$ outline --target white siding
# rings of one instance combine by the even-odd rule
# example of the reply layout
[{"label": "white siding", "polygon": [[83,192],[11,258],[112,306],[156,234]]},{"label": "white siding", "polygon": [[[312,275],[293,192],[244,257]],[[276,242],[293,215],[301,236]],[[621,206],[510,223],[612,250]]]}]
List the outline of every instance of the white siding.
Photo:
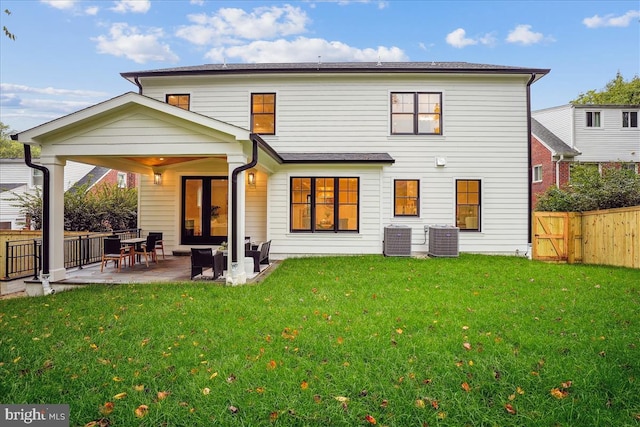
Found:
[{"label": "white siding", "polygon": [[539,121],[544,126],[552,132],[568,145],[572,147],[574,142],[573,137],[573,107],[569,104],[561,106],[545,109],[532,112],[532,117]]},{"label": "white siding", "polygon": [[[526,79],[522,77],[404,76],[288,76],[284,79],[260,76],[180,79],[179,84],[166,80],[145,84],[145,94],[163,101],[167,93],[191,93],[191,110],[243,127],[249,127],[250,93],[276,92],[276,136],[262,136],[277,152],[387,152],[397,161],[391,166],[294,166],[281,167],[269,178],[269,236],[273,241],[272,251],[284,255],[314,253],[381,253],[383,227],[388,224],[400,223],[412,226],[415,243],[424,241],[424,224],[453,224],[455,220],[455,199],[454,184],[456,178],[482,179],[482,231],[460,233],[460,249],[464,251],[513,253],[516,249],[525,250],[528,242],[528,192]],[[289,176],[310,176],[310,174],[361,177],[360,234],[289,233]],[[397,91],[430,91],[443,93],[444,136],[405,136],[389,135],[390,93]],[[419,218],[393,218],[392,213],[392,182],[395,177],[420,178],[422,210]],[[435,156],[448,158],[446,168],[435,168]],[[426,245],[415,245],[415,251],[426,250]]]}]

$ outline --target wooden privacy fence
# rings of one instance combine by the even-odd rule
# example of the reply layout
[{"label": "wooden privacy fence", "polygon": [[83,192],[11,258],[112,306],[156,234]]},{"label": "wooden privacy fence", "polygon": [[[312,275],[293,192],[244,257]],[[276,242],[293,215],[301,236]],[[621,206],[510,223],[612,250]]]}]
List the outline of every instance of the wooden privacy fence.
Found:
[{"label": "wooden privacy fence", "polygon": [[640,268],[640,206],[578,213],[574,212],[534,212],[532,228],[532,257],[537,260],[621,266],[635,268]]}]

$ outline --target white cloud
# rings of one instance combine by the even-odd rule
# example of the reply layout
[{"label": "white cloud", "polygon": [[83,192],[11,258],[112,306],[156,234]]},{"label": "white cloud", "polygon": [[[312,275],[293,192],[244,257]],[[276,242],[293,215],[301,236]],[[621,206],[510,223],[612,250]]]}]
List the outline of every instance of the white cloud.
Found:
[{"label": "white cloud", "polygon": [[330,42],[325,39],[300,37],[292,41],[281,39],[273,41],[255,41],[245,45],[241,45],[224,48],[219,47],[211,49],[205,57],[213,62],[221,62],[231,58],[237,58],[242,62],[257,63],[276,62],[316,62],[320,56],[321,62],[330,62],[353,61],[359,62],[380,60],[384,62],[407,61],[407,56],[399,47],[383,47],[359,49],[337,41]]},{"label": "white cloud", "polygon": [[339,5],[348,5],[352,3],[361,3],[368,4],[370,3],[377,4],[378,9],[384,9],[389,5],[389,1],[379,0],[336,0]]},{"label": "white cloud", "polygon": [[205,5],[204,4],[204,0],[190,0],[190,4],[201,6]]},{"label": "white cloud", "polygon": [[150,0],[117,0],[114,7],[110,9],[119,13],[126,13],[130,12],[135,13],[146,13],[150,9],[151,5]]},{"label": "white cloud", "polygon": [[76,0],[40,0],[42,3],[47,4],[52,7],[62,10],[71,9],[75,6]]},{"label": "white cloud", "polygon": [[458,48],[462,48],[471,45],[475,45],[479,42],[470,38],[465,38],[466,32],[463,28],[459,28],[446,35],[446,42],[452,46]]},{"label": "white cloud", "polygon": [[85,9],[85,14],[92,16],[93,16],[97,15],[99,11],[99,7],[97,6],[90,6]]},{"label": "white cloud", "polygon": [[97,42],[97,52],[107,54],[119,57],[125,57],[139,63],[145,63],[150,61],[171,62],[177,62],[179,58],[176,54],[172,52],[170,46],[159,41],[164,37],[162,29],[158,28],[149,28],[144,35],[137,27],[131,26],[125,23],[116,23],[111,26],[108,35],[104,35],[91,39]]},{"label": "white cloud", "polygon": [[555,41],[552,37],[549,36],[545,37],[542,33],[531,31],[532,25],[523,24],[515,27],[508,35],[506,41],[510,43],[513,43],[525,45],[529,45],[538,43],[542,41]]},{"label": "white cloud", "polygon": [[640,18],[640,10],[630,10],[623,15],[619,16],[615,16],[612,14],[605,15],[604,17],[601,17],[597,14],[590,18],[584,18],[583,23],[586,27],[590,28],[609,27],[626,27],[630,25],[631,21],[637,18]]},{"label": "white cloud", "polygon": [[288,5],[280,7],[261,7],[249,12],[236,8],[222,8],[212,15],[202,14],[192,14],[187,17],[194,25],[184,26],[177,30],[176,35],[198,45],[213,44],[240,39],[245,40],[271,39],[282,36],[300,34],[306,31],[306,26],[310,19],[302,9]]},{"label": "white cloud", "polygon": [[40,94],[56,96],[65,96],[88,97],[101,97],[106,95],[106,92],[80,90],[62,89],[50,87],[42,88],[6,83],[0,83],[0,91],[4,94],[10,93],[14,94],[19,93]]}]

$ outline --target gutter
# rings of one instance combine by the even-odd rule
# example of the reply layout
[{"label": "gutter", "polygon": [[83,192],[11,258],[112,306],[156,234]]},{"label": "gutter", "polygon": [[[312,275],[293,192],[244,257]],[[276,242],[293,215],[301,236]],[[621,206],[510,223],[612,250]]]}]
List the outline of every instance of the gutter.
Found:
[{"label": "gutter", "polygon": [[527,125],[527,140],[528,174],[528,182],[527,186],[528,190],[528,250],[529,256],[531,256],[532,236],[532,213],[533,209],[532,202],[532,145],[531,138],[532,140],[531,111],[531,84],[536,80],[536,73],[533,72],[526,86]]},{"label": "gutter", "polygon": [[139,91],[138,90],[139,95],[141,95],[143,94],[143,90],[142,85],[139,80],[139,77],[137,76],[134,78],[134,82],[137,87],[138,87]]},{"label": "gutter", "polygon": [[43,196],[42,219],[42,262],[41,281],[44,295],[49,295],[55,292],[50,286],[49,281],[49,251],[50,229],[50,217],[49,213],[50,207],[50,172],[46,167],[32,163],[31,146],[24,143],[24,151],[25,163],[28,167],[39,170],[43,173]]},{"label": "gutter", "polygon": [[253,144],[252,149],[252,161],[246,164],[238,167],[232,171],[231,184],[232,209],[231,216],[232,214],[231,247],[231,256],[232,266],[237,263],[238,259],[237,230],[237,219],[238,199],[237,178],[238,174],[257,165],[258,155],[258,147],[259,141],[265,142],[256,134],[251,133],[250,138]]}]

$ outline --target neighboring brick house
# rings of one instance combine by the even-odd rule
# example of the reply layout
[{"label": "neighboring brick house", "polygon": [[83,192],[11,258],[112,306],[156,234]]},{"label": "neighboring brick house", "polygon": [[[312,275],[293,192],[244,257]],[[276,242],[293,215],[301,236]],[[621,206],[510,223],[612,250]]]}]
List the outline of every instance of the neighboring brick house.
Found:
[{"label": "neighboring brick house", "polygon": [[532,151],[531,155],[532,173],[532,206],[535,207],[538,194],[543,193],[551,186],[561,187],[568,182],[570,165],[574,160],[575,157],[580,155],[579,151],[572,148],[536,120],[537,119],[531,119],[532,141]]},{"label": "neighboring brick house", "polygon": [[640,105],[578,105],[569,104],[532,112],[532,146],[531,150],[532,180],[532,206],[535,207],[536,195],[544,191],[552,185],[562,186],[570,180],[570,163],[577,162],[596,165],[600,168],[608,164],[617,163],[638,173],[640,160],[640,130],[638,120],[640,113]]}]

